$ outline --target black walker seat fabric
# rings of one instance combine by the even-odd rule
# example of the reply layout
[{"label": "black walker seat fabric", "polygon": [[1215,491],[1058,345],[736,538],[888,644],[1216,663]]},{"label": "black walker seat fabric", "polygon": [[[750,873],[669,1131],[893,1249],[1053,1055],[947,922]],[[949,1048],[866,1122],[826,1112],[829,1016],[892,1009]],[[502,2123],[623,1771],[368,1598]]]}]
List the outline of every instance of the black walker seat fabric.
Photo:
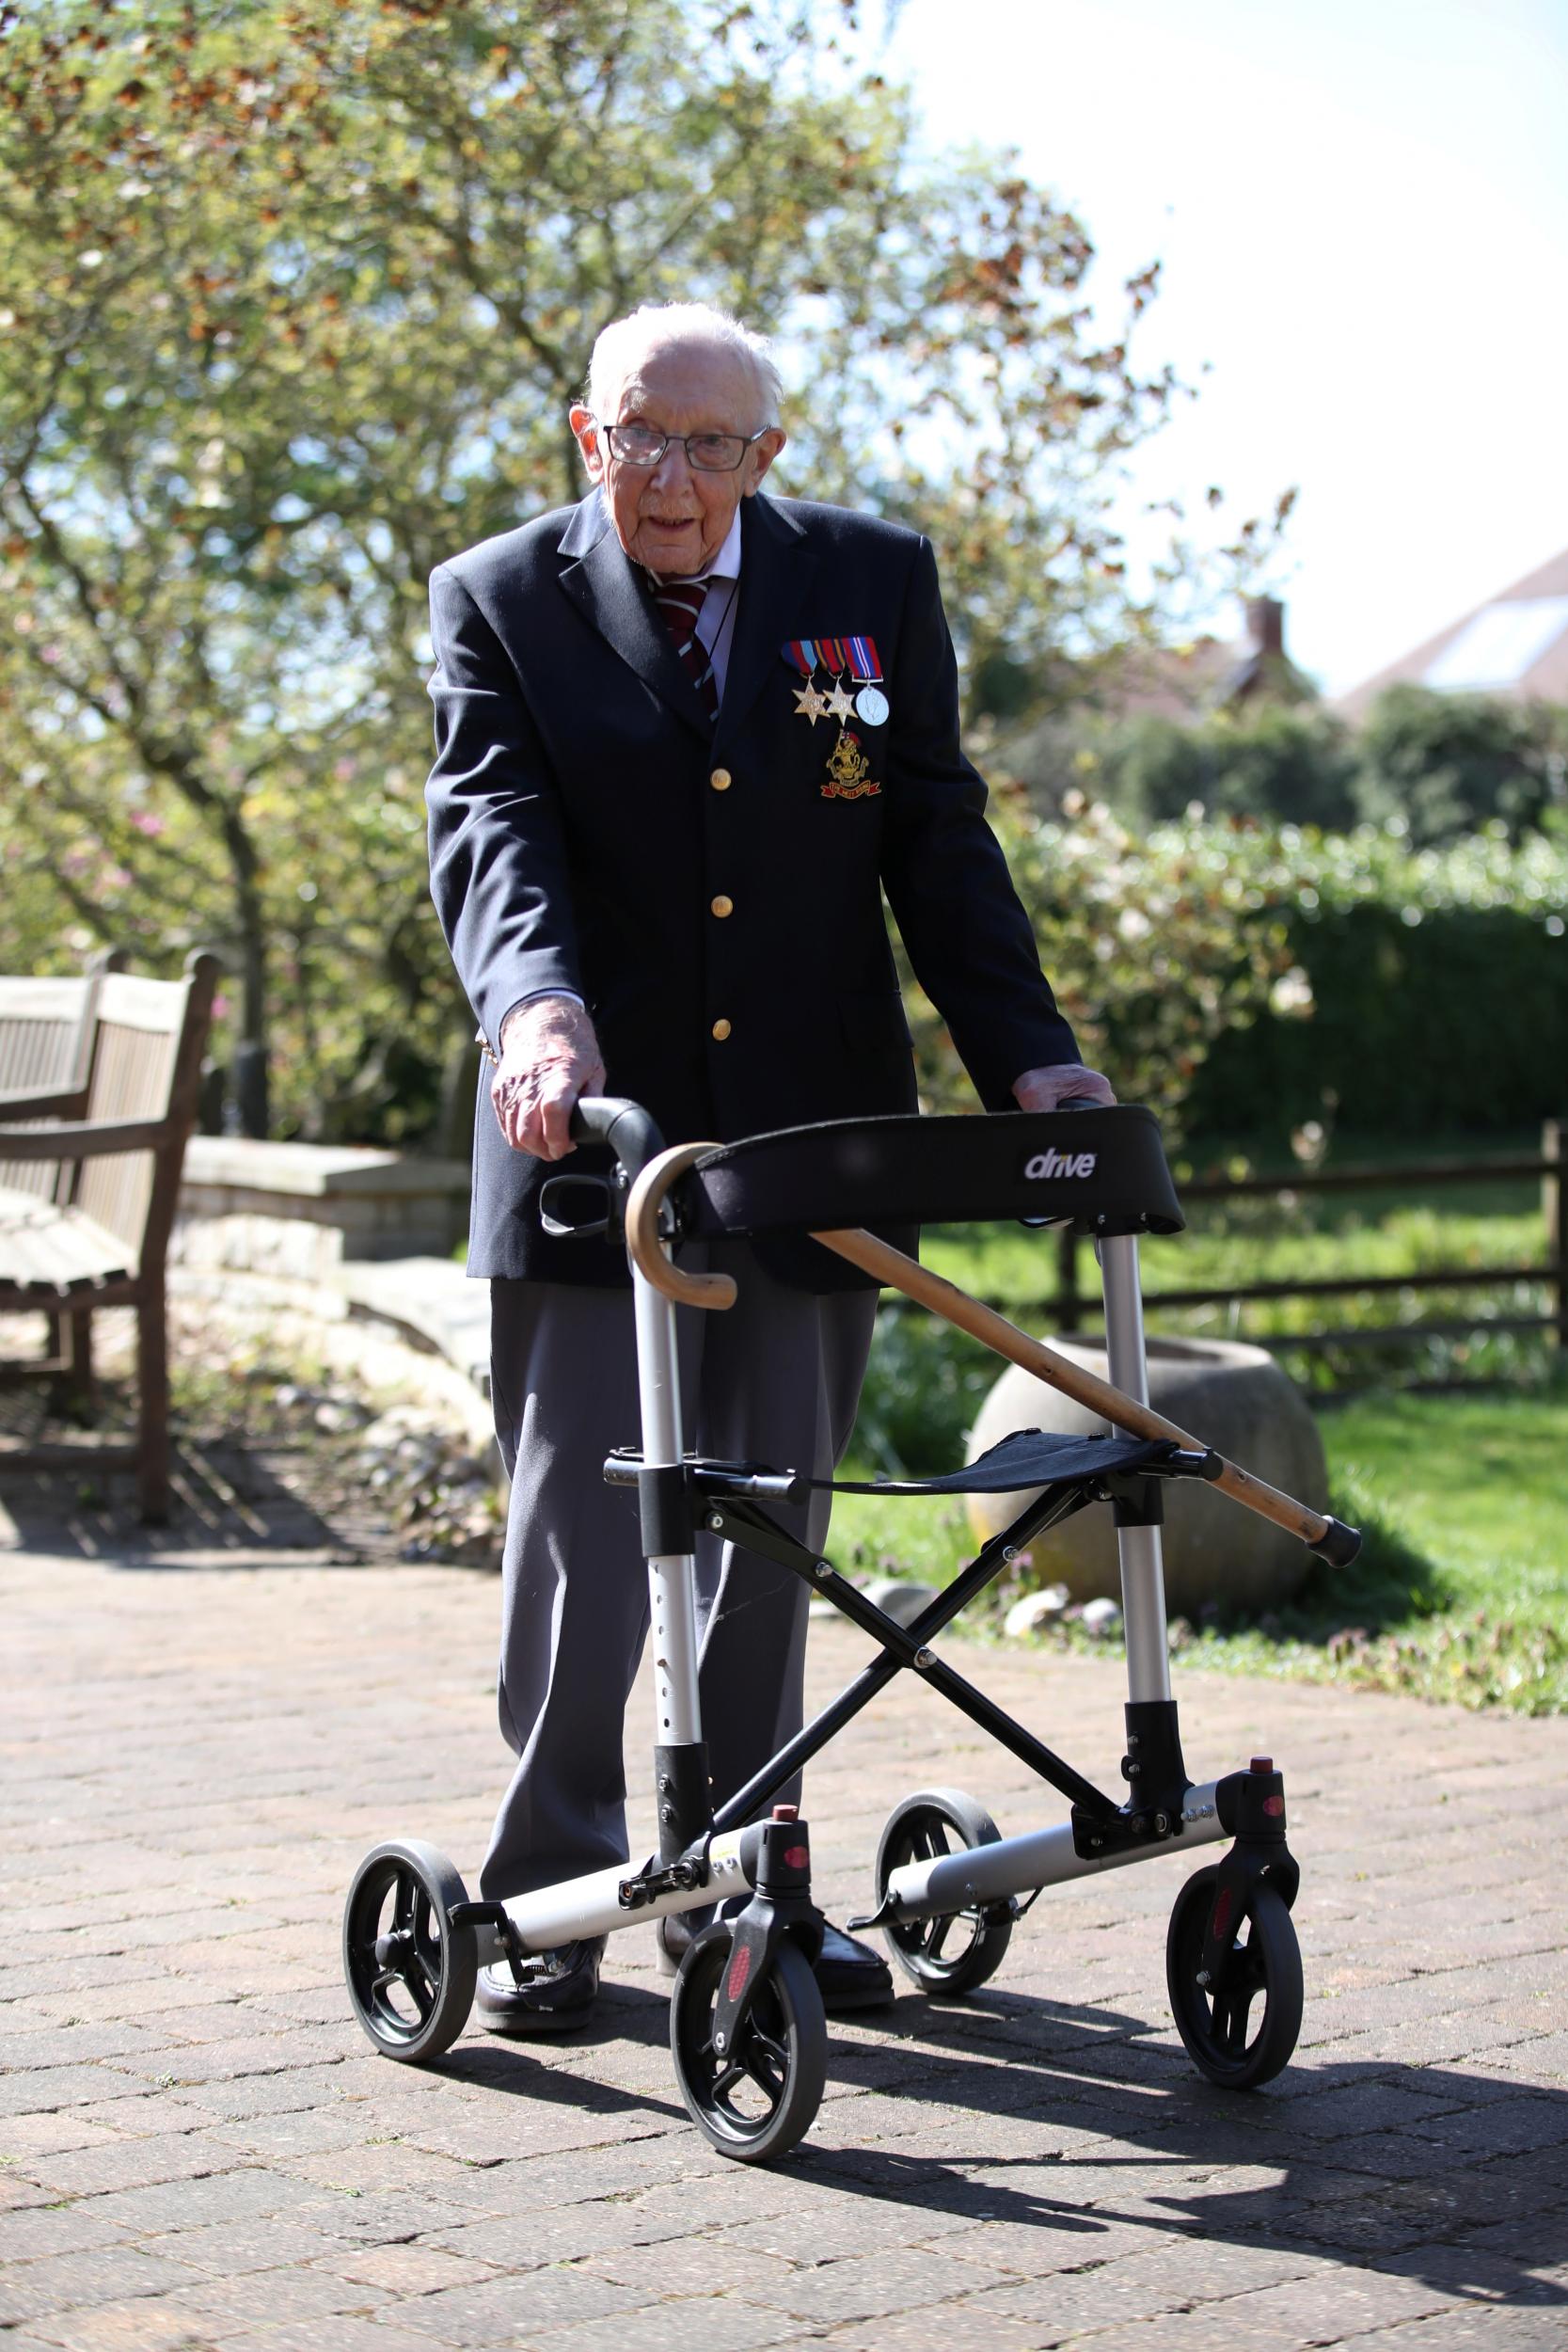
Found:
[{"label": "black walker seat fabric", "polygon": [[1022,1219],[1068,1224],[1085,1236],[1177,1232],[1184,1226],[1153,1115],[1139,1105],[1077,1111],[966,1116],[903,1116],[833,1121],[782,1130],[715,1148],[672,1189],[684,1239],[863,1227],[958,1223]]},{"label": "black walker seat fabric", "polygon": [[1053,1486],[1083,1485],[1109,1476],[1127,1476],[1156,1471],[1180,1451],[1172,1440],[1119,1437],[1074,1436],[1026,1430],[1013,1433],[958,1471],[928,1479],[862,1481],[810,1480],[811,1486],[837,1492],[895,1496],[926,1494],[1009,1493]]}]

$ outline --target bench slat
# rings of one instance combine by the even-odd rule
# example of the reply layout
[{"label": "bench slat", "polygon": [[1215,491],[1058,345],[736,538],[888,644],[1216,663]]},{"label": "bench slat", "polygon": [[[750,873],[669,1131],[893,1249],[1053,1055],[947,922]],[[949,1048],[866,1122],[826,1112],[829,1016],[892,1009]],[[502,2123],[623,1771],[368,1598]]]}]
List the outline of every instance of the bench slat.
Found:
[{"label": "bench slat", "polygon": [[[135,1270],[122,1242],[76,1210],[55,1210],[48,1204],[9,1193],[0,1196],[0,1295],[21,1289],[45,1288],[67,1294],[130,1279]],[[7,1215],[9,1202],[24,1203],[19,1214]]]}]

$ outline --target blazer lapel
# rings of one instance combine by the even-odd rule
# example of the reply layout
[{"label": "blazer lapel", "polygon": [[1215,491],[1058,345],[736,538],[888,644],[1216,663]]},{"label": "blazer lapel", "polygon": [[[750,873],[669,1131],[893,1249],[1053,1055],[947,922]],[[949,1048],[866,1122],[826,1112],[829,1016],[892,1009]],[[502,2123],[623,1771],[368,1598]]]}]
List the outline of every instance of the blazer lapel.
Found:
[{"label": "blazer lapel", "polygon": [[742,509],[742,562],[736,623],[714,742],[719,751],[741,723],[781,659],[781,647],[796,633],[800,599],[811,582],[817,563],[800,526],[780,506],[761,493],[746,501]]},{"label": "blazer lapel", "polygon": [[558,549],[565,564],[559,585],[630,669],[706,742],[713,730],[695,686],[682,665],[669,633],[619,542],[596,491],[578,506]]}]

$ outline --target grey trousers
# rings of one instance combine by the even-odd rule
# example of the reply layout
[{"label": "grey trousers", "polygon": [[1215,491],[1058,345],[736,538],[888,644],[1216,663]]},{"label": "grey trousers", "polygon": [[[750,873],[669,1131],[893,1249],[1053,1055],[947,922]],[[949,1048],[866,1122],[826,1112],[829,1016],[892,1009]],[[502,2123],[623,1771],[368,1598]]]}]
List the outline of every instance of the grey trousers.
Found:
[{"label": "grey trousers", "polygon": [[[501,1732],[517,1759],[481,1874],[484,1899],[500,1899],[626,1860],[623,1717],[649,1624],[649,1595],[634,1493],[604,1485],[601,1466],[612,1448],[641,1441],[631,1293],[492,1279],[492,1391],[498,1440],[513,1484],[504,1549],[499,1710]],[[740,1242],[711,1245],[705,1263],[736,1276],[738,1298],[728,1311],[678,1310],[685,1443],[701,1453],[829,1475],[848,1443],[872,1337],[876,1293],[813,1295],[776,1284]],[[808,1589],[789,1572],[701,1533],[697,1538],[701,1707],[717,1803],[739,1788],[800,1727]],[[776,1515],[815,1549],[826,1543],[830,1496]],[[653,1724],[644,1751],[651,1792]]]}]

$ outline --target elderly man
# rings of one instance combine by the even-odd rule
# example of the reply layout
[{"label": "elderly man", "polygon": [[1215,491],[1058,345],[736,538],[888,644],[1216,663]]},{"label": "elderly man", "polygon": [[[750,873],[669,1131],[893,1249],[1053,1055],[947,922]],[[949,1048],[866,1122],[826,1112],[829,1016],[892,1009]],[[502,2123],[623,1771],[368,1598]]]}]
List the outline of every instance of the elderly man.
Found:
[{"label": "elderly man", "polygon": [[[959,751],[955,665],[930,548],[918,533],[840,510],[758,495],[781,450],[777,375],[762,341],[719,312],[686,305],[640,310],[597,339],[586,399],[569,416],[592,489],[583,500],[440,565],[431,580],[436,759],[428,788],[434,899],[493,1064],[476,1136],[469,1273],[491,1279],[495,1424],[513,1484],[504,1557],[499,1717],[516,1761],[482,1871],[484,1897],[499,1899],[626,1858],[623,1713],[648,1625],[648,1596],[634,1515],[599,1474],[607,1451],[639,1433],[629,1288],[618,1252],[543,1232],[538,1199],[579,1093],[608,1091],[642,1102],[671,1143],[915,1107],[914,1080],[881,895],[988,1109],[1050,1107],[1071,1094],[1112,1100],[1106,1081],[1081,1066],[983,811],[985,788]],[[681,1345],[687,1428],[701,1451],[831,1472],[851,1433],[877,1301],[855,1270],[804,1243],[713,1248],[740,1286],[735,1309],[689,1320]],[[702,1701],[716,1800],[737,1788],[800,1724],[806,1593],[785,1571],[701,1539]],[[522,1987],[485,1971],[479,2007],[499,2032],[564,2031],[582,2020],[596,1990],[600,1947],[576,1944],[542,1962]],[[879,1955],[830,1929],[817,1974],[830,2009],[886,1999],[892,1985]],[[821,1547],[826,1508],[795,1520]],[[673,1963],[686,1931],[668,1922],[660,1949]]]}]

